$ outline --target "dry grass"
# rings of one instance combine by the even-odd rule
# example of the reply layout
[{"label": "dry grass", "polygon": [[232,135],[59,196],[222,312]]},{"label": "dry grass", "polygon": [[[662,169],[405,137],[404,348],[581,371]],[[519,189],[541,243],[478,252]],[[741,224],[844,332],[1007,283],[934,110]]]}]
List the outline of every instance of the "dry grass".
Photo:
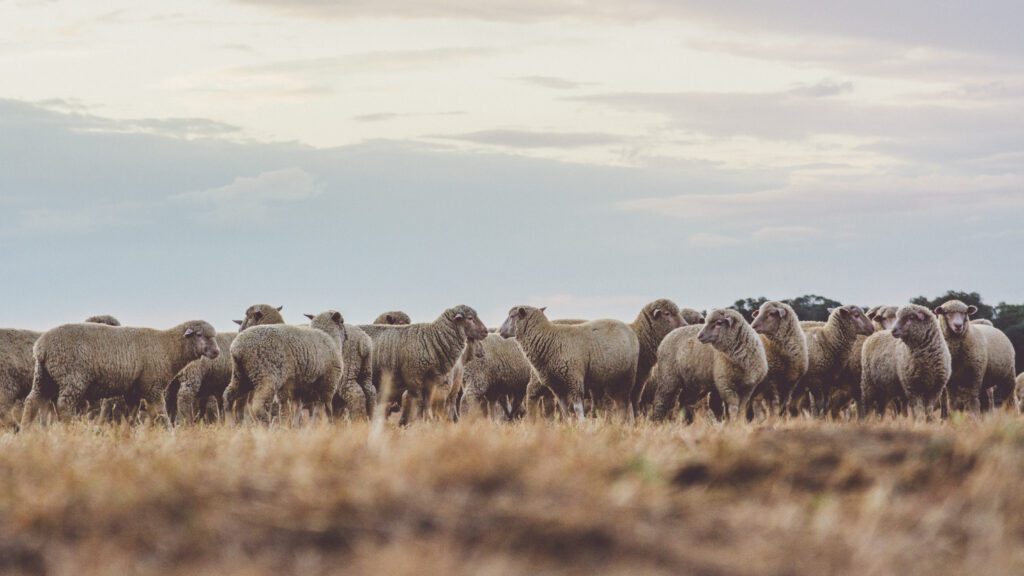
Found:
[{"label": "dry grass", "polygon": [[1004,417],[944,424],[878,423],[868,425],[795,422],[756,426],[563,424],[420,424],[405,430],[374,431],[366,425],[313,426],[299,429],[214,426],[175,430],[103,427],[83,423],[0,436],[0,572],[64,574],[132,573],[253,574],[542,574],[1003,574],[1024,572],[1024,495],[1018,486],[1024,474],[1024,421]]}]

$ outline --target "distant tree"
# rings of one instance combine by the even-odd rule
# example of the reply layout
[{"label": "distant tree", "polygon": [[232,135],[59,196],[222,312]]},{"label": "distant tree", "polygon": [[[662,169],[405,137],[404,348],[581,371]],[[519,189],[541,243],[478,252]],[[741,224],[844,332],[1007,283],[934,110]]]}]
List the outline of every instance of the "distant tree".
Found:
[{"label": "distant tree", "polygon": [[1024,305],[1016,305],[1002,302],[995,307],[995,316],[993,320],[994,325],[1003,330],[1013,345],[1016,352],[1016,369],[1018,373],[1024,372]]},{"label": "distant tree", "polygon": [[762,304],[768,301],[765,297],[759,297],[757,298],[747,298],[742,300],[738,300],[733,304],[732,308],[740,312],[749,323],[753,318],[753,312],[759,309]]},{"label": "distant tree", "polygon": [[978,318],[993,319],[993,307],[984,303],[979,293],[975,292],[967,292],[950,290],[941,296],[931,299],[921,296],[912,299],[910,303],[921,305],[931,309],[935,308],[950,300],[959,300],[968,305],[974,305],[978,307],[978,313],[972,318]]},{"label": "distant tree", "polygon": [[842,306],[842,303],[822,296],[814,295],[804,295],[796,298],[783,301],[792,307],[796,313],[798,318],[809,321],[827,321],[829,314],[828,309]]}]

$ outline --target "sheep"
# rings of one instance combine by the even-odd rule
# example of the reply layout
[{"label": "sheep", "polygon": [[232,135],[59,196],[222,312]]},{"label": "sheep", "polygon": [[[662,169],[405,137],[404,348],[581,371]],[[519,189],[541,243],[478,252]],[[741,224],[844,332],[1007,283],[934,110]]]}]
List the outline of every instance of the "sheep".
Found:
[{"label": "sheep", "polygon": [[373,322],[374,325],[407,325],[411,324],[410,316],[406,313],[401,311],[391,311],[380,314]]},{"label": "sheep", "polygon": [[736,310],[718,309],[709,313],[703,326],[685,326],[670,333],[659,346],[657,362],[652,371],[648,385],[655,387],[655,398],[650,417],[656,421],[665,420],[678,401],[689,409],[713,392],[717,393],[725,405],[724,417],[728,418],[746,414],[748,402],[755,388],[768,374],[768,363],[764,344],[759,336]]},{"label": "sheep", "polygon": [[347,335],[344,320],[340,312],[328,310],[313,317],[309,326],[295,326],[282,324],[253,326],[239,333],[230,347],[232,366],[231,381],[224,393],[224,406],[233,407],[236,400],[252,392],[251,404],[252,416],[256,421],[269,422],[269,405],[276,395],[289,397],[299,405],[293,414],[296,418],[300,415],[302,404],[309,403],[326,411],[328,420],[333,419],[332,400],[344,374],[342,348]]},{"label": "sheep", "polygon": [[1015,350],[1012,343],[1004,332],[994,327],[976,323],[970,330],[977,330],[984,336],[988,355],[985,373],[982,384],[981,407],[983,411],[1002,406],[1013,412],[1019,412],[1019,406],[1014,393],[1015,385]]},{"label": "sheep", "polygon": [[150,418],[167,418],[164,391],[173,375],[190,362],[202,356],[215,359],[220,353],[214,328],[204,321],[188,321],[169,330],[127,327],[114,327],[98,324],[70,324],[57,327],[43,334],[34,345],[35,368],[31,391],[26,399],[22,420],[22,428],[33,421],[43,403],[56,397],[59,418],[66,421],[70,419],[80,402],[123,395],[133,407],[144,400]]},{"label": "sheep", "polygon": [[382,402],[389,403],[401,397],[401,425],[408,425],[416,415],[431,412],[430,403],[436,389],[447,389],[445,379],[454,367],[468,340],[479,340],[485,338],[488,332],[475,310],[469,306],[459,305],[444,311],[434,322],[395,326],[365,325],[360,326],[373,340],[372,378]]},{"label": "sheep", "polygon": [[754,396],[763,396],[775,414],[781,413],[782,399],[789,397],[793,389],[806,373],[809,365],[807,340],[796,314],[790,305],[775,301],[767,301],[755,312],[751,328],[759,334],[764,347],[768,365],[768,373],[755,390]]},{"label": "sheep", "polygon": [[681,315],[687,325],[691,325],[704,324],[705,321],[704,314],[692,308],[683,308],[679,310]]},{"label": "sheep", "polygon": [[[230,381],[232,368],[230,354],[223,354],[216,359],[200,358],[192,362],[175,375],[167,389],[168,413],[177,424],[193,423],[209,399],[213,399],[219,406],[224,392]],[[235,320],[240,332],[252,326],[261,325],[284,324],[284,320],[280,313],[283,308],[262,304],[258,304],[249,307],[246,311],[244,320]],[[219,333],[217,337],[218,346],[225,351],[229,350],[236,333]]]},{"label": "sheep", "polygon": [[[351,419],[364,420],[372,416],[377,396],[372,380],[372,359],[373,347],[371,338],[356,325],[345,324],[346,338],[342,347],[342,354],[344,365],[344,374],[333,401],[333,410],[336,415],[346,408]],[[306,315],[312,320],[312,316]]]},{"label": "sheep", "polygon": [[977,313],[977,307],[957,300],[950,300],[932,310],[939,320],[940,327],[951,357],[951,374],[946,386],[950,409],[978,413],[981,408],[980,396],[988,362],[987,340],[979,326],[971,322],[970,316]]},{"label": "sheep", "polygon": [[102,324],[116,327],[121,325],[119,321],[116,317],[109,315],[96,315],[88,318],[83,322],[88,323]]},{"label": "sheep", "polygon": [[283,317],[280,313],[284,306],[273,307],[265,304],[258,304],[248,307],[245,313],[245,318],[242,320],[234,320],[235,323],[239,325],[239,332],[256,325],[266,325],[285,324]]},{"label": "sheep", "polygon": [[665,336],[675,329],[687,325],[678,306],[670,299],[658,299],[644,306],[629,326],[637,336],[640,346],[637,365],[637,372],[633,390],[633,400],[634,410],[645,410],[653,401],[654,393],[645,386],[651,370],[657,359],[658,347]]},{"label": "sheep", "polygon": [[789,408],[792,413],[800,404],[805,393],[813,404],[813,412],[818,415],[824,415],[838,376],[854,348],[857,335],[871,335],[874,331],[874,326],[860,307],[848,305],[835,308],[829,310],[829,317],[823,326],[803,326],[807,340],[809,364],[807,371],[790,397],[781,400],[789,403]]},{"label": "sheep", "polygon": [[1015,388],[1015,392],[1017,400],[1019,407],[1024,401],[1024,372],[1023,372],[1017,376],[1016,381]]},{"label": "sheep", "polygon": [[879,416],[883,415],[890,400],[901,398],[906,399],[915,418],[930,417],[940,396],[952,372],[952,359],[938,320],[931,310],[919,305],[908,305],[899,309],[896,320],[891,330],[875,333],[865,341],[862,353],[862,379],[861,402],[857,405],[860,419],[865,418],[870,410],[874,410]]},{"label": "sheep", "polygon": [[[860,402],[861,382],[861,365],[863,345],[868,336],[861,334],[857,334],[853,348],[835,382],[829,402],[829,409],[833,419],[838,419],[844,410],[854,401]],[[895,306],[874,306],[866,311],[866,316],[871,320],[876,332],[890,329],[895,320],[899,307]]]},{"label": "sheep", "polygon": [[[632,390],[635,383],[640,345],[637,336],[629,326],[617,320],[597,320],[575,325],[557,325],[548,320],[542,307],[516,306],[511,309],[499,332],[503,338],[515,338],[539,377],[541,383],[553,393],[563,413],[570,407],[578,419],[584,419],[583,401],[585,392],[591,393],[596,401],[606,396],[615,403],[615,408],[629,419],[633,419]],[[528,413],[536,410],[536,406],[528,406]]]},{"label": "sheep", "polygon": [[994,325],[992,321],[988,319],[973,319],[970,323],[977,325],[983,325],[987,326],[994,327]]},{"label": "sheep", "polygon": [[[463,394],[460,402],[461,414],[466,416],[491,415],[491,409],[497,404],[501,405],[505,419],[513,419],[520,411],[533,370],[522,350],[515,340],[503,338],[496,334],[490,334],[484,340],[468,342],[459,362]],[[481,347],[485,350],[482,358],[477,357],[475,347]]]}]

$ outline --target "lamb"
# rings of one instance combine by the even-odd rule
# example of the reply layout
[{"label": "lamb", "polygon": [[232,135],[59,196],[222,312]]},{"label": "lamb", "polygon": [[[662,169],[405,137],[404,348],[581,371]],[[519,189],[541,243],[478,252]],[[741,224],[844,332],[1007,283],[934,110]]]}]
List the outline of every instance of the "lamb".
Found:
[{"label": "lamb", "polygon": [[981,329],[970,320],[970,316],[977,313],[977,306],[969,306],[958,300],[950,300],[935,308],[933,312],[938,318],[942,334],[951,356],[951,373],[946,388],[951,410],[968,411],[977,414],[981,410],[980,396],[988,362],[987,340]]},{"label": "lamb", "polygon": [[762,339],[746,322],[741,314],[734,310],[720,309],[711,311],[703,326],[686,326],[675,330],[663,340],[658,350],[657,362],[652,371],[648,385],[655,387],[655,398],[650,417],[656,421],[665,420],[677,402],[690,409],[713,392],[718,394],[725,406],[724,417],[730,418],[746,414],[748,403],[755,388],[768,374],[768,362]]},{"label": "lamb", "polygon": [[150,418],[167,418],[164,392],[173,375],[190,362],[202,356],[215,359],[220,353],[214,328],[206,322],[195,320],[164,331],[146,328],[114,327],[98,324],[70,324],[57,327],[43,334],[34,345],[35,368],[32,388],[26,400],[22,420],[22,428],[33,422],[43,403],[56,397],[59,418],[68,421],[81,402],[123,395],[132,407],[145,400]]},{"label": "lamb", "polygon": [[[491,415],[491,409],[497,404],[501,405],[505,419],[511,420],[519,414],[533,371],[530,364],[519,345],[514,340],[502,338],[500,335],[490,334],[484,340],[468,342],[459,362],[461,366],[462,397],[460,403],[462,415],[472,417],[480,415]],[[475,347],[482,347],[484,351],[483,358],[478,357]]]},{"label": "lamb", "polygon": [[910,305],[900,308],[892,329],[874,334],[865,341],[862,353],[862,382],[861,401],[858,405],[859,418],[864,419],[871,409],[881,416],[891,400],[902,398],[907,401],[915,418],[930,417],[952,372],[952,359],[938,320],[931,310],[919,305]]},{"label": "lamb", "polygon": [[275,396],[289,397],[299,405],[294,414],[298,418],[303,404],[309,403],[324,410],[329,420],[333,418],[332,400],[344,374],[342,347],[346,338],[346,330],[342,315],[333,309],[314,316],[309,326],[275,325],[261,325],[245,329],[237,335],[231,346],[232,372],[231,382],[224,392],[224,404],[228,407],[234,406],[236,400],[252,392],[251,406],[253,419],[264,422],[269,421],[269,405]]},{"label": "lamb", "polygon": [[[167,389],[167,401],[169,414],[177,424],[193,423],[208,399],[212,399],[219,404],[231,378],[231,361],[230,354],[223,354],[216,359],[200,358],[192,362],[176,374]],[[275,307],[264,304],[257,304],[249,307],[246,311],[244,320],[235,320],[240,332],[252,326],[261,325],[284,324],[284,320],[280,313],[283,307]],[[218,346],[225,351],[229,350],[237,334],[229,333],[222,333],[217,335]]]},{"label": "lamb", "polygon": [[764,396],[774,413],[781,414],[782,399],[788,398],[796,385],[807,372],[809,363],[806,337],[795,312],[790,305],[775,301],[767,301],[755,312],[751,328],[758,333],[764,346],[768,367],[768,373],[755,390],[753,396]]},{"label": "lamb", "polygon": [[[616,320],[597,320],[575,325],[557,325],[547,319],[542,308],[519,306],[512,308],[499,333],[504,338],[515,337],[545,387],[551,390],[564,414],[570,406],[578,419],[584,419],[583,401],[585,392],[591,393],[596,402],[607,396],[613,401],[617,410],[628,418],[633,419],[632,390],[635,382],[640,345],[636,335],[628,325]],[[529,406],[528,412],[534,411],[536,406]]]},{"label": "lamb", "polygon": [[433,322],[394,326],[367,325],[359,326],[373,339],[373,357],[372,376],[375,387],[385,403],[401,397],[400,425],[408,425],[417,414],[429,414],[431,401],[436,389],[449,389],[443,382],[456,363],[468,340],[482,340],[489,332],[472,307],[460,305],[446,310]]},{"label": "lamb", "polygon": [[380,314],[373,322],[374,325],[407,325],[411,324],[410,316],[406,313],[401,311],[391,311]]},{"label": "lamb", "polygon": [[785,398],[782,402],[789,402],[791,411],[799,404],[804,393],[808,394],[813,404],[813,412],[820,416],[824,415],[840,372],[853,351],[858,334],[868,336],[874,332],[874,326],[860,307],[850,305],[829,309],[830,316],[823,326],[804,326],[807,339],[809,364],[808,369],[791,398]]}]

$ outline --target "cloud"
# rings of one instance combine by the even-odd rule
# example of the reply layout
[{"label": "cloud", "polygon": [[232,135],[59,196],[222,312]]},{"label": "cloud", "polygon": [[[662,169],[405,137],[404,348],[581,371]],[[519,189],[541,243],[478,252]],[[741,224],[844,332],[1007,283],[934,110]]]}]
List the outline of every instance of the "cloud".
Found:
[{"label": "cloud", "polygon": [[442,135],[431,136],[436,139],[455,140],[487,145],[526,149],[533,148],[579,148],[623,143],[624,138],[613,134],[597,133],[547,132],[495,129],[462,134]]},{"label": "cloud", "polygon": [[285,60],[233,69],[229,73],[239,76],[251,76],[265,74],[311,74],[315,75],[347,73],[385,73],[417,70],[423,67],[487,57],[499,53],[499,48],[483,46],[456,46],[405,50],[365,52],[325,57]]},{"label": "cloud", "polygon": [[545,88],[560,90],[570,90],[593,86],[597,83],[574,81],[558,77],[550,76],[525,76],[514,78],[517,80],[529,84]]},{"label": "cloud", "polygon": [[779,226],[777,227],[767,227],[756,230],[751,234],[752,238],[757,241],[784,242],[804,241],[818,237],[822,235],[822,231],[818,228],[807,226]]},{"label": "cloud", "polygon": [[172,198],[177,201],[193,204],[205,209],[204,216],[218,222],[235,225],[261,223],[269,219],[273,208],[279,204],[305,201],[321,193],[323,186],[310,174],[300,168],[288,168],[279,170],[264,172],[254,177],[237,177],[230,184],[210,189],[181,193]]},{"label": "cloud", "polygon": [[743,240],[736,237],[713,233],[698,233],[690,236],[687,241],[691,246],[706,248],[713,248],[737,246],[743,244]]},{"label": "cloud", "polygon": [[457,116],[466,114],[462,111],[450,111],[448,112],[426,113],[395,113],[387,112],[366,114],[354,116],[352,119],[358,122],[384,122],[404,118],[440,116]]}]

